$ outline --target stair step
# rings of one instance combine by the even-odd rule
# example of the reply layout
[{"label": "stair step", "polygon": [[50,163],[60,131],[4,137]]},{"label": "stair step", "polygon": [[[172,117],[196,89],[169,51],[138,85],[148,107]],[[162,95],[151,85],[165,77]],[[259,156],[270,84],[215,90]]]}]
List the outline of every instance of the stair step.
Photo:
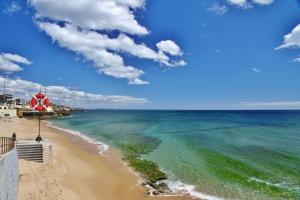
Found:
[{"label": "stair step", "polygon": [[42,149],[42,147],[17,147],[17,149]]},{"label": "stair step", "polygon": [[43,154],[41,153],[18,153],[18,155],[23,156],[21,155],[30,156],[43,156]]},{"label": "stair step", "polygon": [[19,159],[32,161],[39,162],[43,162],[43,160],[41,159],[35,159],[25,158],[21,158]]},{"label": "stair step", "polygon": [[42,155],[43,153],[43,151],[17,151],[18,154],[29,154],[27,155],[33,154],[37,154]]},{"label": "stair step", "polygon": [[23,146],[19,147],[21,146],[16,146],[16,148],[42,148],[42,146],[31,146],[33,147],[29,146]]},{"label": "stair step", "polygon": [[31,160],[43,160],[43,158],[37,158],[25,157],[21,157],[17,159]]},{"label": "stair step", "polygon": [[44,150],[40,149],[25,149],[23,150],[17,149],[17,152],[41,152]]},{"label": "stair step", "polygon": [[18,155],[19,158],[22,158],[20,157],[25,158],[25,157],[28,158],[41,158],[44,156],[38,155],[33,155],[35,156],[29,155]]},{"label": "stair step", "polygon": [[16,149],[19,151],[23,151],[32,150],[37,151],[37,150],[41,151],[44,149],[40,148],[20,148],[22,149],[18,148]]},{"label": "stair step", "polygon": [[22,153],[23,152],[27,153],[34,152],[43,152],[43,150],[39,150],[41,149],[37,150],[17,150],[18,153]]},{"label": "stair step", "polygon": [[43,158],[41,157],[36,158],[30,157],[19,157],[18,159],[32,160],[43,160]]},{"label": "stair step", "polygon": [[27,160],[38,162],[43,162],[43,149],[42,144],[32,144],[20,143],[16,145],[17,152],[18,156],[18,159],[22,159]]},{"label": "stair step", "polygon": [[34,157],[38,156],[39,157],[43,157],[43,155],[41,154],[18,154],[19,158],[20,156],[24,156],[31,157],[29,156]]},{"label": "stair step", "polygon": [[38,148],[42,148],[42,146],[16,146],[17,149],[22,149],[35,148],[33,149]]}]

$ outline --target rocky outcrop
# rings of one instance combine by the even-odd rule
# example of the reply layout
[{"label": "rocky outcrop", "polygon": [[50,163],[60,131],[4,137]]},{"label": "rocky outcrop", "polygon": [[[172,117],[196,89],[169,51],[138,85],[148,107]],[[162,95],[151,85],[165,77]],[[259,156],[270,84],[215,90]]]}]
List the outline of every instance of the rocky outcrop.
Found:
[{"label": "rocky outcrop", "polygon": [[166,194],[170,194],[172,191],[171,190],[165,182],[159,182],[161,183],[155,182],[146,182],[142,184],[147,187],[148,189],[149,187],[149,190],[147,194],[150,195],[155,195]]}]

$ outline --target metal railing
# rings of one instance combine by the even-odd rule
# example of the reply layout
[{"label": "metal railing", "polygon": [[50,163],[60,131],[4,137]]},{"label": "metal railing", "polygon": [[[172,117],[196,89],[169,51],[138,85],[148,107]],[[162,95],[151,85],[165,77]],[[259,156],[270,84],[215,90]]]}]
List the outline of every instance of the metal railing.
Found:
[{"label": "metal railing", "polygon": [[15,141],[14,143],[14,138],[4,137],[0,137],[0,157],[13,149],[14,149]]}]

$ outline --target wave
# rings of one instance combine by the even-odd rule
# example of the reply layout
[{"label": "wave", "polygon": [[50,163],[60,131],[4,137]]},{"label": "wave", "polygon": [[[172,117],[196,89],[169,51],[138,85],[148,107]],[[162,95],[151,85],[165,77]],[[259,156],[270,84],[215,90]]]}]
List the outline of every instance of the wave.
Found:
[{"label": "wave", "polygon": [[290,183],[285,182],[279,183],[275,183],[268,181],[259,179],[252,177],[247,180],[249,181],[254,181],[258,183],[262,183],[267,185],[269,186],[278,187],[276,188],[281,188],[285,189],[290,190],[300,191],[300,187],[296,187],[298,186],[294,187],[289,184]]},{"label": "wave", "polygon": [[54,125],[50,122],[48,120],[47,126],[63,131],[79,137],[91,144],[97,145],[98,151],[100,155],[109,149],[109,145],[106,144],[102,142],[90,137],[86,135],[81,133],[82,132],[72,130],[59,127]]},{"label": "wave", "polygon": [[174,181],[169,180],[165,181],[169,188],[175,193],[182,194],[186,194],[191,196],[194,198],[196,198],[206,200],[225,200],[222,198],[218,197],[210,195],[209,195],[196,191],[196,187],[193,185],[186,184],[181,182],[182,181]]}]

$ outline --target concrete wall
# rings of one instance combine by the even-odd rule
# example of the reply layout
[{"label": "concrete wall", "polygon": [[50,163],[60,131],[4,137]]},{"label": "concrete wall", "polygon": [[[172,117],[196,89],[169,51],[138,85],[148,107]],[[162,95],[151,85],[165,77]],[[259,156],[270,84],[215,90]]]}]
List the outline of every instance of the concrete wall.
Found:
[{"label": "concrete wall", "polygon": [[17,153],[16,149],[15,149],[0,157],[0,200],[17,200],[17,196],[19,180],[19,171]]},{"label": "concrete wall", "polygon": [[[17,110],[15,109],[8,109],[8,106],[0,106],[0,117],[17,117]],[[5,108],[7,109],[4,109]]]},{"label": "concrete wall", "polygon": [[50,164],[52,161],[52,156],[53,158],[52,151],[52,145],[53,144],[49,143],[50,142],[46,140],[42,142],[43,152],[43,163],[46,164]]}]

